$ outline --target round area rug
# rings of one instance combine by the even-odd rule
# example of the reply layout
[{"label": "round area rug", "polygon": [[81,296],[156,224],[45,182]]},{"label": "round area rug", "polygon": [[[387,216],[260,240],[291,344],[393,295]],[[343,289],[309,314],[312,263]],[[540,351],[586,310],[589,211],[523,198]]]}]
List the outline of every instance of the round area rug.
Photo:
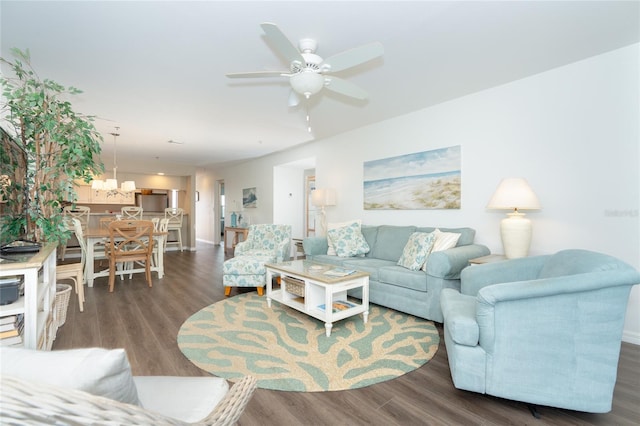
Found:
[{"label": "round area rug", "polygon": [[375,305],[370,305],[368,321],[365,325],[361,314],[334,323],[330,337],[326,337],[324,323],[286,306],[273,301],[271,309],[267,305],[266,298],[255,293],[245,293],[213,304],[192,315],[181,327],[177,339],[181,352],[196,366],[219,377],[234,379],[246,375],[254,375],[260,388],[288,391],[332,391],[359,388],[398,377],[423,365],[435,355],[439,342],[438,331],[432,322]]}]

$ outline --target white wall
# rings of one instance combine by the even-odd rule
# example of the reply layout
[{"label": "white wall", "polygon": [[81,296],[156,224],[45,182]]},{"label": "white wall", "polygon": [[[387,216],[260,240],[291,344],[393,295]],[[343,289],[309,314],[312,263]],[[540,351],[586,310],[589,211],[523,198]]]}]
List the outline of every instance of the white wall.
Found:
[{"label": "white wall", "polygon": [[[216,172],[224,176],[229,199],[241,199],[241,188],[258,185],[260,202],[255,223],[272,221],[272,180],[273,166],[315,155],[317,187],[336,187],[338,205],[326,209],[329,222],[361,217],[364,224],[406,224],[440,226],[470,226],[477,230],[476,242],[487,245],[493,252],[502,252],[498,224],[504,216],[500,213],[486,211],[485,206],[500,180],[505,177],[525,177],[539,197],[543,209],[529,214],[534,226],[531,254],[551,253],[564,248],[584,248],[614,255],[640,269],[640,161],[638,117],[640,88],[638,82],[640,44],[628,47],[360,129]],[[363,211],[363,162],[371,160],[444,147],[462,145],[462,207],[458,210]],[[640,286],[634,286],[625,323],[625,340],[640,344]]]},{"label": "white wall", "polygon": [[292,225],[292,238],[302,238],[304,235],[304,216],[302,213],[304,210],[304,169],[287,166],[279,166],[274,168],[274,188],[277,188],[273,193],[274,204],[273,223]]}]

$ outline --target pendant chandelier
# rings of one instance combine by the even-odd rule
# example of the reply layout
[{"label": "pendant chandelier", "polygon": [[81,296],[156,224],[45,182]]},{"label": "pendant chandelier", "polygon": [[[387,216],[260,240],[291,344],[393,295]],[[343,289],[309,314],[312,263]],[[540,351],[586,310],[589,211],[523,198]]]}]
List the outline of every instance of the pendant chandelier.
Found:
[{"label": "pendant chandelier", "polygon": [[125,193],[135,191],[136,187],[134,181],[124,181],[119,189],[118,187],[117,174],[117,157],[116,138],[121,135],[118,132],[120,127],[115,127],[115,132],[110,133],[113,137],[113,151],[114,155],[113,168],[113,179],[99,180],[92,180],[92,189],[97,190],[104,190],[113,195],[121,193]]}]

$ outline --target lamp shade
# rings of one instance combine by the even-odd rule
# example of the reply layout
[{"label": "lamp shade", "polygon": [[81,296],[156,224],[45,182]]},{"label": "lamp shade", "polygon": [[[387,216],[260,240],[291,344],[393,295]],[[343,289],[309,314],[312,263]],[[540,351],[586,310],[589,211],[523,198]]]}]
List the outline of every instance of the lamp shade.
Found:
[{"label": "lamp shade", "polygon": [[102,190],[104,187],[104,181],[102,180],[94,180],[93,179],[91,188],[95,190]]},{"label": "lamp shade", "polygon": [[136,189],[135,182],[133,181],[124,181],[121,185],[121,190],[127,192],[135,191]]},{"label": "lamp shade", "polygon": [[114,190],[118,188],[117,179],[106,179],[103,190],[104,189],[107,190]]},{"label": "lamp shade", "polygon": [[487,206],[488,209],[519,210],[537,210],[541,208],[538,198],[524,178],[506,178],[501,181]]},{"label": "lamp shade", "polygon": [[312,193],[312,204],[317,207],[332,206],[336,205],[336,197],[334,189],[315,189]]}]

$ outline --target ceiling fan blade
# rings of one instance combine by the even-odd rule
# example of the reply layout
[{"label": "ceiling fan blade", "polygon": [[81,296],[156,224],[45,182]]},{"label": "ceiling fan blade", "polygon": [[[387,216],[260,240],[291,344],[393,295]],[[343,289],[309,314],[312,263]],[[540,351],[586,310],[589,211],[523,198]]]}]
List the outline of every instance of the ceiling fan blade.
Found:
[{"label": "ceiling fan blade", "polygon": [[368,100],[368,93],[362,89],[358,86],[345,80],[332,76],[325,76],[325,88],[334,92],[347,96],[361,100]]},{"label": "ceiling fan blade", "polygon": [[261,26],[267,36],[271,41],[276,49],[286,58],[289,63],[296,62],[296,61],[303,65],[305,61],[301,54],[297,49],[275,24],[266,22],[261,24]]},{"label": "ceiling fan blade", "polygon": [[251,78],[270,77],[274,77],[289,76],[289,73],[286,71],[254,71],[256,72],[232,73],[228,73],[225,75],[229,78]]},{"label": "ceiling fan blade", "polygon": [[331,72],[341,71],[361,64],[376,58],[384,54],[384,49],[381,43],[376,42],[358,47],[339,53],[328,58],[323,62],[323,66],[329,66],[328,71]]},{"label": "ceiling fan blade", "polygon": [[301,100],[298,94],[292,89],[290,92],[288,100],[288,106],[290,107],[294,107],[298,106]]}]

